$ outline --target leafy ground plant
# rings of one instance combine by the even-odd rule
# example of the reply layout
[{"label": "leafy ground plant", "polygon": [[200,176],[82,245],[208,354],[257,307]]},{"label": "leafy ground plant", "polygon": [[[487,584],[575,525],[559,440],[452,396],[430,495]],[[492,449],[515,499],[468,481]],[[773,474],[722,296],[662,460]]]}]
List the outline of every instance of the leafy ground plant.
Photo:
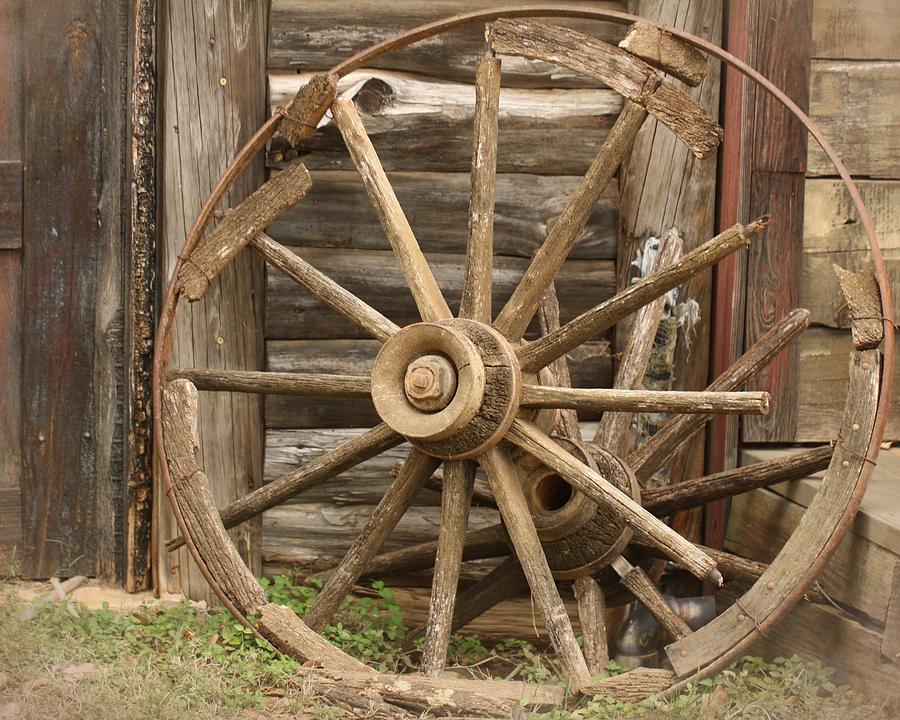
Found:
[{"label": "leafy ground plant", "polygon": [[[309,680],[298,679],[296,662],[281,656],[222,611],[197,610],[186,603],[163,609],[144,608],[125,614],[107,608],[91,611],[79,606],[75,616],[64,604],[46,603],[24,613],[26,606],[9,599],[0,603],[0,720],[59,717],[68,720],[178,720],[214,718],[308,718],[328,720],[345,717],[342,710],[323,700]],[[759,658],[746,658],[714,679],[701,681],[676,697],[664,701],[652,698],[640,703],[622,703],[599,697],[583,700],[577,707],[523,716],[538,720],[579,720],[615,718],[655,718],[717,720],[727,718],[854,720],[897,717],[895,708],[867,703],[850,690],[833,684],[830,671],[817,663],[780,658],[768,664]],[[406,626],[392,590],[377,582],[365,596],[349,598],[325,633],[332,643],[383,671],[402,672],[415,665],[417,651],[405,649]],[[449,659],[452,671],[484,678],[507,677],[545,683],[561,683],[556,657],[518,638],[489,646],[473,634],[452,637]],[[303,614],[318,593],[318,587],[299,585],[282,576],[262,581],[270,599]],[[612,664],[610,674],[623,669]]]}]

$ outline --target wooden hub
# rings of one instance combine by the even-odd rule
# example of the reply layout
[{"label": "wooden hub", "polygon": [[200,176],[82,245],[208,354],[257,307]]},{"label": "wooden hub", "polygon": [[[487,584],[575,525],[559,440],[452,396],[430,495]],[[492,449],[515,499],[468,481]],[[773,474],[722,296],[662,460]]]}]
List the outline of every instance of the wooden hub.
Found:
[{"label": "wooden hub", "polygon": [[445,459],[457,459],[474,457],[497,443],[509,427],[517,413],[521,384],[520,374],[514,352],[502,336],[487,325],[469,320],[447,320],[436,323],[420,323],[408,326],[395,334],[384,344],[376,359],[372,375],[372,397],[377,411],[384,422],[428,454]]}]

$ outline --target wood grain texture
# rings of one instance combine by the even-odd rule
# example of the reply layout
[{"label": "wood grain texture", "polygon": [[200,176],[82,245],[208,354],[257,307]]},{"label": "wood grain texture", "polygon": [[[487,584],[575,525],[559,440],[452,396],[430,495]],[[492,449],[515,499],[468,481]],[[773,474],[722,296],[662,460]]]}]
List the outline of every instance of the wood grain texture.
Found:
[{"label": "wood grain texture", "polygon": [[217,225],[191,254],[181,269],[177,281],[181,292],[191,301],[198,300],[225,266],[260,232],[283,210],[297,204],[306,194],[311,186],[310,175],[303,164],[295,164],[271,179],[256,190],[239,205],[226,211]]},{"label": "wood grain texture", "polygon": [[386,318],[380,313],[311,265],[289,249],[279,244],[266,234],[262,233],[252,240],[253,245],[267,261],[293,280],[301,285],[319,301],[327,305],[339,313],[356,326],[367,336],[372,336],[383,342],[399,330],[398,326]]},{"label": "wood grain texture", "polygon": [[603,593],[596,581],[591,576],[583,576],[574,581],[573,588],[578,607],[578,613],[581,621],[583,633],[583,649],[588,669],[592,676],[605,671],[609,661],[606,626],[606,606]]},{"label": "wood grain texture", "polygon": [[408,287],[412,293],[423,321],[437,321],[451,317],[450,310],[436,282],[386,174],[354,104],[351,100],[339,98],[332,104],[332,114],[356,166],[402,270]]},{"label": "wood grain texture", "polygon": [[[803,254],[803,270],[800,294],[801,305],[811,311],[813,325],[845,328],[850,326],[849,313],[832,267],[835,263],[850,271],[871,270],[871,260],[859,219],[840,180],[823,178],[809,178],[806,183]],[[856,181],[862,197],[874,220],[885,261],[890,282],[895,288],[900,282],[900,181],[872,181],[863,179]],[[900,310],[900,298],[897,293],[893,293],[895,316]]]},{"label": "wood grain texture", "polygon": [[168,384],[163,393],[162,426],[167,449],[166,456],[172,489],[191,537],[212,578],[219,586],[227,598],[244,614],[256,614],[266,603],[266,594],[238,553],[218,516],[208,480],[199,462],[200,442],[198,431],[198,391],[188,380],[178,379]]},{"label": "wood grain texture", "polygon": [[686,638],[692,632],[686,622],[673,610],[644,570],[639,566],[633,566],[621,556],[612,561],[612,568],[619,574],[621,583],[631,592],[658,621],[669,637],[676,639]]},{"label": "wood grain texture", "polygon": [[258,371],[177,369],[169,372],[169,379],[178,378],[189,379],[199,390],[260,393],[283,394],[324,397],[369,397],[371,390],[369,376],[350,376],[319,374],[275,373]]},{"label": "wood grain texture", "polygon": [[410,506],[415,496],[438,465],[439,461],[417,450],[412,449],[400,475],[394,479],[389,490],[373,511],[366,525],[317,596],[305,617],[305,621],[312,629],[320,631],[329,621],[362,573],[369,562],[376,554]]},{"label": "wood grain texture", "polygon": [[631,26],[625,38],[619,43],[619,47],[642,59],[649,64],[681,80],[692,87],[699,85],[709,70],[705,55],[699,50],[653,25],[647,23],[637,22]]},{"label": "wood grain texture", "polygon": [[[271,340],[267,344],[268,368],[273,371],[362,375],[370,373],[376,353],[382,345],[376,341],[354,340],[326,340],[280,341]],[[349,399],[335,398],[326,403],[315,403],[301,398],[286,396],[271,396],[266,399],[266,423],[271,428],[337,428],[370,427],[380,421],[371,402],[361,399]],[[571,352],[569,358],[574,384],[587,387],[608,387],[611,382],[611,358],[607,342],[590,342]]]},{"label": "wood grain texture", "polygon": [[851,335],[856,349],[869,349],[879,346],[884,336],[884,324],[881,299],[877,281],[873,273],[865,271],[852,272],[846,270],[835,264],[833,268],[838,280],[847,305],[851,320]]},{"label": "wood grain texture", "polygon": [[[747,254],[744,347],[749,348],[786,313],[799,304],[804,211],[803,207],[807,149],[807,129],[783,106],[768,94],[754,87],[746,87],[744,102],[745,124],[748,128],[741,160],[744,175],[741,213],[770,213],[774,220],[764,243],[755,244]],[[809,86],[812,2],[808,0],[777,2],[770,0],[752,0],[747,6],[748,61],[769,77],[805,110],[809,109]],[[768,390],[777,400],[772,413],[764,418],[747,418],[742,424],[742,436],[745,441],[790,441],[796,432],[797,414],[796,384],[797,346],[791,345],[770,363],[750,384],[748,389]]]},{"label": "wood grain texture", "polygon": [[[404,326],[419,320],[417,308],[395,259],[389,251],[349,250],[335,252],[330,249],[290,247],[306,263],[316,268],[396,325]],[[293,339],[372,337],[350,322],[322,308],[322,302],[279,273],[269,273],[268,284],[266,334],[268,338]],[[610,296],[614,286],[614,264],[606,260],[579,260],[567,264],[558,277],[557,286],[564,313],[563,320],[568,321],[597,302]],[[464,276],[465,257],[461,254],[429,253],[428,260],[440,290],[449,299],[451,312],[458,311]],[[495,257],[494,262],[492,302],[502,304],[510,295],[528,264],[523,258]]]},{"label": "wood grain texture", "polygon": [[892,575],[891,592],[885,618],[884,632],[881,647],[881,656],[893,661],[900,659],[900,561],[895,561]]},{"label": "wood grain texture", "polygon": [[[169,277],[194,217],[239,148],[244,145],[266,116],[264,68],[267,8],[265,2],[249,5],[230,0],[188,4],[165,0],[159,4],[162,19],[159,99],[161,107],[159,196],[161,208],[159,231],[159,274]],[[241,252],[226,266],[200,302],[180,305],[173,326],[170,362],[173,367],[261,369],[262,365],[262,303],[248,301],[263,296],[263,261],[253,253]],[[215,482],[211,490],[219,508],[259,486],[262,473],[262,401],[255,395],[204,394],[200,409],[199,426],[204,470]],[[193,599],[213,599],[184,549],[170,554],[159,541],[154,561],[156,587],[162,592],[181,592]],[[259,521],[250,522],[228,533],[254,572],[259,572]],[[226,204],[234,207],[261,185],[265,177],[262,158],[253,160],[231,189]],[[178,534],[165,503],[158,503],[154,522],[160,542]],[[156,497],[165,497],[157,485]]]},{"label": "wood grain texture", "polygon": [[[338,84],[341,97],[353,101],[387,171],[416,171],[469,172],[471,158],[471,131],[474,114],[474,93],[470,85],[434,81],[424,77],[377,70],[361,70],[345,75]],[[554,175],[582,175],[598,150],[622,105],[622,97],[608,89],[541,90],[508,88],[501,91],[498,172],[531,173]],[[316,136],[305,142],[301,159],[311,171],[354,169],[334,122],[326,117]],[[308,77],[292,74],[270,77],[271,98],[274,103],[293,93]],[[269,163],[280,165],[294,154],[276,150],[269,154]]]},{"label": "wood grain texture", "polygon": [[[676,673],[685,674],[719,657],[743,638],[756,633],[756,628],[783,604],[798,582],[827,547],[832,534],[821,529],[834,527],[852,504],[856,481],[860,476],[871,437],[879,392],[880,358],[877,350],[851,353],[849,364],[850,399],[842,423],[842,439],[837,447],[821,487],[801,521],[763,577],[742,597],[740,607],[733,605],[709,624],[704,626],[687,638],[667,646],[666,651]],[[856,431],[850,428],[855,425],[860,426]]]},{"label": "wood grain texture", "polygon": [[621,49],[572,30],[524,19],[499,19],[492,24],[489,37],[492,47],[498,52],[540,59],[583,73],[605,83],[631,101],[639,104],[675,132],[699,159],[706,157],[719,145],[723,131],[707,112],[689,95],[638,58]]},{"label": "wood grain texture", "polygon": [[491,308],[494,216],[497,158],[498,126],[501,63],[497,58],[485,57],[479,60],[476,71],[476,100],[474,117],[471,186],[469,205],[469,234],[465,263],[465,277],[461,296],[459,317],[474,319],[489,324],[493,317]]},{"label": "wood grain texture", "polygon": [[663,412],[673,414],[685,413],[768,414],[770,399],[765,392],[733,392],[663,391],[608,389],[595,389],[523,385],[521,405],[534,408],[566,408],[612,412]]},{"label": "wood grain texture", "polygon": [[22,244],[23,201],[23,166],[21,161],[0,160],[0,249],[13,249],[20,248]]},{"label": "wood grain texture", "polygon": [[[269,67],[297,71],[305,71],[328,68],[354,53],[406,29],[458,13],[495,7],[493,0],[431,0],[427,4],[411,0],[398,0],[387,5],[367,0],[350,5],[336,4],[327,0],[275,0],[272,4]],[[390,53],[374,62],[376,67],[426,74],[457,80],[467,80],[472,77],[477,60],[484,52],[484,26],[475,24],[413,45],[406,49]],[[516,86],[568,86],[585,84],[585,80],[572,73],[544,63],[506,61],[507,83]],[[618,42],[625,32],[621,26],[580,20],[560,20],[561,24],[579,28],[612,43]],[[580,0],[554,1],[548,4],[573,5],[623,10],[623,3]]]},{"label": "wood grain texture", "polygon": [[597,334],[609,329],[618,321],[680,284],[702,273],[720,259],[750,244],[750,237],[764,230],[769,218],[763,217],[747,226],[736,225],[706,242],[685,255],[666,270],[649,276],[627,287],[608,301],[595,306],[564,325],[558,330],[527,344],[517,351],[524,371],[534,371]]},{"label": "wood grain texture", "polygon": [[310,78],[307,84],[300,88],[292,99],[283,106],[282,117],[272,143],[285,142],[290,146],[295,147],[302,141],[312,137],[318,124],[336,97],[338,77],[330,73],[321,73]]},{"label": "wood grain texture", "polygon": [[487,475],[518,560],[527,579],[533,596],[543,616],[564,673],[568,678],[573,690],[578,691],[590,682],[590,675],[584,657],[575,637],[567,612],[558,591],[531,517],[516,471],[507,451],[494,448],[480,458],[480,462]]},{"label": "wood grain texture", "polygon": [[896,42],[896,36],[892,31],[900,22],[900,7],[877,0],[816,0],[813,4],[813,41],[812,54],[814,58],[886,60],[900,60],[900,48]]},{"label": "wood grain texture", "polygon": [[[101,5],[91,0],[52,3],[39,8],[27,2],[23,9],[24,156],[27,160],[24,203],[23,268],[22,387],[29,390],[22,399],[24,575],[28,577],[94,573],[98,555],[97,538],[97,418],[106,408],[97,406],[97,399],[115,388],[96,384],[97,307],[100,296],[99,255],[102,243],[99,219],[103,176],[101,120],[96,108],[103,78]],[[58,162],[62,155],[71,155],[65,164]],[[65,187],[65,202],[60,202],[60,190]],[[67,558],[79,558],[71,569]],[[47,12],[55,19],[47,25]]]},{"label": "wood grain texture", "polygon": [[[356,172],[320,170],[315,173],[315,183],[304,203],[286,211],[269,226],[269,234],[285,245],[329,247],[339,249],[389,250],[390,246]],[[544,240],[548,229],[563,211],[580,178],[571,176],[547,176],[525,173],[502,173],[496,176],[493,239],[496,254],[529,258]],[[464,253],[466,248],[466,236],[459,230],[466,226],[471,185],[468,172],[413,172],[388,172],[388,177],[425,253],[439,252]],[[616,235],[618,188],[611,184],[600,197],[570,254],[573,259],[614,259],[616,254]]]},{"label": "wood grain texture", "polygon": [[[810,99],[810,114],[847,166],[851,174],[874,178],[900,178],[900,159],[892,149],[897,147],[900,140],[900,130],[886,97],[896,97],[900,90],[900,63],[892,61],[813,60],[811,64]],[[816,143],[809,143],[808,174],[814,176],[835,175],[835,170]]]},{"label": "wood grain texture", "polygon": [[21,338],[21,258],[18,252],[0,251],[0,274],[4,279],[0,289],[0,391],[5,399],[0,408],[0,561],[10,568],[23,559],[23,542],[21,480],[22,476],[21,427]]}]

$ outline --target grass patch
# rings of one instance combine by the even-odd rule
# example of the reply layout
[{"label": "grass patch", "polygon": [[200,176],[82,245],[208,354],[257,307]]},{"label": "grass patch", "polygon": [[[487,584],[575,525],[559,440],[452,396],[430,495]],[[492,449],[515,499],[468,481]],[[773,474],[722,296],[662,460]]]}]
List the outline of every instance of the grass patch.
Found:
[{"label": "grass patch", "polygon": [[[315,686],[296,675],[297,663],[279,655],[222,611],[198,611],[186,603],[166,609],[144,608],[126,615],[106,608],[94,611],[79,606],[76,618],[60,603],[41,604],[31,620],[22,620],[24,606],[9,599],[0,603],[0,720],[58,717],[68,720],[178,720],[214,718],[340,718],[343,712],[317,697]],[[701,681],[671,700],[622,703],[603,698],[584,699],[577,708],[525,716],[534,720],[581,720],[613,718],[721,719],[732,718],[850,720],[897,717],[896,708],[866,703],[857,693],[832,683],[832,672],[820,664],[782,658],[768,664],[759,658],[745,658],[715,678]],[[386,672],[403,672],[415,667],[418,652],[406,653],[401,646],[406,629],[392,590],[375,582],[370,596],[349,598],[325,633],[330,641],[361,660]],[[467,669],[475,677],[508,677],[542,683],[561,683],[556,657],[522,640],[512,639],[489,646],[472,634],[452,637],[448,664]],[[279,577],[263,581],[270,599],[304,614],[319,588],[294,585],[288,578]],[[610,674],[623,670],[612,664]]]}]

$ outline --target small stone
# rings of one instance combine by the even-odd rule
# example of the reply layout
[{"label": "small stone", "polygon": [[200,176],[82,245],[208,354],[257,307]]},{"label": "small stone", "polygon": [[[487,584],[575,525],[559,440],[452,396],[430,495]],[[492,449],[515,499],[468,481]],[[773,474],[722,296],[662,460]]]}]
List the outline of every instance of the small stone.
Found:
[{"label": "small stone", "polygon": [[845,460],[841,462],[841,466],[844,468],[849,468],[850,466],[850,462],[847,460]]}]

